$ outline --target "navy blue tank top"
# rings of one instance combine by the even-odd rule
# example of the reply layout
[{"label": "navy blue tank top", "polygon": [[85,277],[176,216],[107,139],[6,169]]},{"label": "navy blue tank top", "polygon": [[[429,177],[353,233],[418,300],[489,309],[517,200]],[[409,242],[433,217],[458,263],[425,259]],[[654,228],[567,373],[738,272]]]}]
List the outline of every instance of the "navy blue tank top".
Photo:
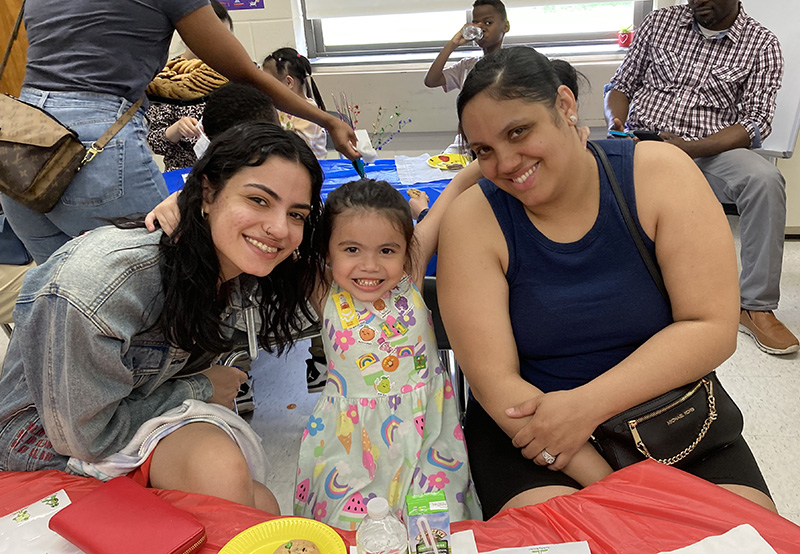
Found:
[{"label": "navy blue tank top", "polygon": [[[521,376],[544,392],[571,389],[588,382],[620,362],[654,334],[672,322],[671,312],[658,290],[637,250],[623,219],[604,171],[598,160],[600,180],[600,202],[598,216],[592,228],[579,240],[569,243],[557,243],[544,236],[530,220],[522,203],[486,179],[480,180],[480,185],[494,212],[506,239],[509,255],[509,265],[506,277],[509,288],[510,316],[519,355]],[[642,233],[647,248],[655,260],[655,244],[641,231],[636,208],[633,180],[633,140],[610,139],[599,142],[607,153],[636,224]]]}]

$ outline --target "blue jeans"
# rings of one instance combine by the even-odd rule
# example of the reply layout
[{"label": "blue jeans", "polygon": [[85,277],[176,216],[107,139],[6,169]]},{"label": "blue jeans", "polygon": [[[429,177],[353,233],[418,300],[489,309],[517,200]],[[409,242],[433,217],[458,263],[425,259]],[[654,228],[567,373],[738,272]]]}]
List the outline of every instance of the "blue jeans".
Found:
[{"label": "blue jeans", "polygon": [[[87,230],[107,224],[103,219],[147,213],[168,195],[165,182],[147,146],[146,139],[148,129],[144,114],[144,109],[140,109],[97,156],[77,173],[60,200],[50,212],[41,214],[25,207],[5,195],[0,200],[7,217],[16,233],[39,265],[71,238]],[[19,99],[44,109],[62,123],[77,132],[84,145],[88,147],[104,133],[124,112],[131,104],[128,100],[108,94],[81,92],[48,92],[24,86]]]}]

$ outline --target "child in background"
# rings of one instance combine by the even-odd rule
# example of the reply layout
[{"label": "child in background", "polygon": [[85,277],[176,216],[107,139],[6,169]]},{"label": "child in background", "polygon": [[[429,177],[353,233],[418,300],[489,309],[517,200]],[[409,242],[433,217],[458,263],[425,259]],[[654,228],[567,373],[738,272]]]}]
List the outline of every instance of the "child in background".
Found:
[{"label": "child in background", "polygon": [[211,140],[234,125],[250,121],[265,121],[279,125],[279,116],[271,97],[260,90],[248,85],[230,82],[209,94],[200,124],[201,137],[195,147],[195,152],[199,158],[204,152]]},{"label": "child in background", "polygon": [[[258,89],[244,84],[230,82],[208,94],[203,114],[203,120],[199,131],[204,142],[208,143],[223,132],[238,124],[261,120],[278,125],[278,113],[270,96]],[[181,191],[177,191],[156,206],[145,218],[145,223],[148,230],[154,232],[158,226],[168,235],[172,235],[179,220],[177,197]],[[206,146],[196,148],[198,159],[205,152]]]},{"label": "child in background", "polygon": [[402,194],[384,181],[361,180],[345,184],[329,194],[324,208],[321,248],[329,267],[327,278],[312,300],[324,327],[322,334],[329,363],[327,384],[304,429],[299,456],[294,513],[345,529],[354,529],[364,516],[366,502],[374,496],[386,497],[393,511],[402,511],[405,495],[444,489],[452,522],[482,516],[473,487],[451,379],[439,362],[432,320],[420,291],[427,262],[436,250],[442,214],[455,197],[478,180],[479,166],[473,163],[458,174],[442,193],[421,223],[414,227],[409,207]]},{"label": "child in background", "polygon": [[[204,112],[205,102],[200,102],[190,105],[182,103],[152,103],[146,113],[150,128],[147,138],[148,145],[154,153],[163,156],[164,170],[169,171],[193,166],[198,158],[193,149],[195,143],[201,136],[201,132],[198,126],[199,120]],[[233,32],[233,22],[225,7],[219,1],[214,0],[211,5],[219,19],[228,25],[229,29]],[[198,58],[188,47],[181,55],[182,58],[189,60]]]},{"label": "child in background", "polygon": [[[309,60],[294,49],[286,47],[278,49],[264,59],[261,68],[286,84],[292,91],[320,109],[325,111],[325,106],[320,93],[312,76],[312,70]],[[327,155],[326,145],[327,137],[324,129],[315,123],[299,118],[291,114],[279,112],[281,124],[286,130],[292,130],[303,138],[308,144],[318,159],[326,159]]]},{"label": "child in background", "polygon": [[[445,92],[461,89],[468,73],[481,57],[466,57],[445,69],[444,67],[451,54],[459,47],[470,42],[462,36],[462,30],[469,24],[465,24],[445,45],[429,69],[423,81],[428,88],[442,87]],[[510,25],[507,19],[506,8],[501,0],[474,0],[471,25],[478,27],[483,31],[483,36],[475,41],[482,49],[484,56],[501,48],[505,34],[510,30]],[[466,154],[467,150],[461,139],[457,134],[452,144],[445,149],[442,153],[455,153]]]},{"label": "child in background", "polygon": [[[445,45],[429,69],[423,81],[428,88],[434,88],[440,86],[447,92],[454,90],[460,90],[468,73],[480,58],[476,57],[468,57],[445,69],[445,64],[454,50],[470,41],[466,40],[462,35],[463,26]],[[484,56],[501,48],[505,34],[510,30],[510,25],[507,19],[506,8],[501,0],[474,0],[472,14],[472,25],[480,28],[483,32],[483,37],[475,41],[482,49]]]}]

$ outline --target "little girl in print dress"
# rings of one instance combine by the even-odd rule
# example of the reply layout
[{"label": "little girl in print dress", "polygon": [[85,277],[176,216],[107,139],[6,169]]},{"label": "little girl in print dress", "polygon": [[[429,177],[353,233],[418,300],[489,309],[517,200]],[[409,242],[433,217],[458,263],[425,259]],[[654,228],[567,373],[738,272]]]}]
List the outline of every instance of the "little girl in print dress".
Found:
[{"label": "little girl in print dress", "polygon": [[453,179],[416,230],[405,198],[386,182],[365,180],[348,183],[331,193],[326,201],[323,225],[330,278],[312,303],[321,308],[322,335],[329,366],[327,383],[302,435],[293,512],[342,529],[354,529],[366,513],[366,503],[374,496],[385,497],[396,514],[402,510],[406,495],[445,490],[451,521],[482,517],[470,476],[467,454],[450,377],[440,363],[431,315],[416,284],[422,282],[426,265],[435,250],[442,213],[451,200],[478,179],[477,167],[470,166]]}]

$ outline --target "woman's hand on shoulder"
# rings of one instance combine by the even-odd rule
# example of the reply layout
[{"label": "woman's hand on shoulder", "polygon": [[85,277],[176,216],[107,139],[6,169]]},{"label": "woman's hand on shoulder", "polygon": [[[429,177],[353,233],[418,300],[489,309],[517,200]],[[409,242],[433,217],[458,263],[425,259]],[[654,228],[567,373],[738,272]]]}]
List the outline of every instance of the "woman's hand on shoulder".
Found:
[{"label": "woman's hand on shoulder", "polygon": [[231,409],[234,409],[234,401],[242,384],[247,381],[247,374],[241,370],[235,367],[222,365],[213,365],[202,373],[211,381],[214,391],[212,396],[208,402],[218,404]]},{"label": "woman's hand on shoulder", "polygon": [[151,211],[145,216],[145,224],[148,231],[153,232],[159,227],[170,237],[179,224],[180,218],[180,214],[177,203],[177,198],[181,191],[176,191],[160,203]]}]

